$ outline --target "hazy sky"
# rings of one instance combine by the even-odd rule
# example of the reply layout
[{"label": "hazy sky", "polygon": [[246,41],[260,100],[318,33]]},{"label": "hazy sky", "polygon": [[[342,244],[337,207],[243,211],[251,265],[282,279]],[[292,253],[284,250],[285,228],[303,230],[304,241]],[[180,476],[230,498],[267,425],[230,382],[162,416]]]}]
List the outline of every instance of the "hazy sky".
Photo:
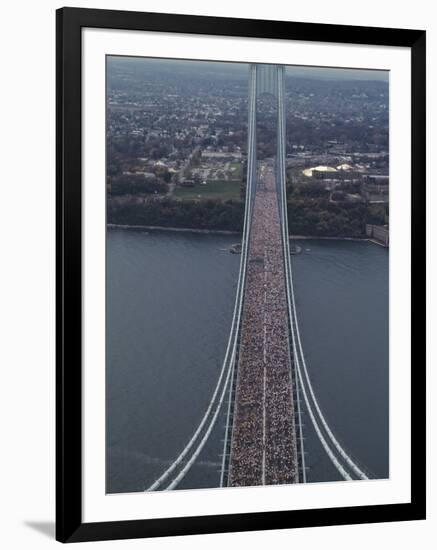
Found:
[{"label": "hazy sky", "polygon": [[286,70],[286,73],[292,76],[298,76],[310,78],[343,80],[377,80],[388,81],[389,71],[385,71],[368,69],[346,69],[318,67],[288,66]]},{"label": "hazy sky", "polygon": [[[210,72],[218,69],[220,73],[225,72],[233,73],[235,74],[247,70],[247,64],[219,62],[178,60],[171,59],[116,57],[110,57],[110,64],[113,59],[117,63],[139,64],[143,66],[149,65],[155,68],[183,70],[184,69],[196,70]],[[385,71],[368,69],[346,69],[319,67],[295,66],[287,66],[286,71],[288,75],[299,77],[320,79],[343,80],[373,80],[388,81],[389,76],[389,72]]]}]

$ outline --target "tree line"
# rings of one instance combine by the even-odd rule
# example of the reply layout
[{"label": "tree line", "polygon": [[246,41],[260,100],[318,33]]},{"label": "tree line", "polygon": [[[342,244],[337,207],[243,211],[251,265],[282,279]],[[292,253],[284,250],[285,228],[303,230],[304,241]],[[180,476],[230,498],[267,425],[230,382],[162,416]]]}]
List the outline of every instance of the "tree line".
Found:
[{"label": "tree line", "polygon": [[134,199],[119,204],[109,201],[108,214],[108,222],[113,224],[128,225],[143,225],[182,228],[218,230],[242,231],[244,212],[243,202],[232,200],[221,201],[211,199],[199,201],[180,201],[168,198],[158,200],[139,201]]},{"label": "tree line", "polygon": [[[243,231],[244,202],[233,200],[220,201],[212,199],[197,201],[180,201],[166,197],[158,200],[145,200],[132,199],[120,203],[109,200],[108,211],[108,222],[113,224],[128,225],[144,225],[183,228],[219,230]],[[365,227],[367,223],[384,224],[385,218],[385,206],[357,203],[333,203],[323,198],[301,197],[293,197],[288,202],[289,233],[294,235],[344,237],[361,237],[365,235]]]}]

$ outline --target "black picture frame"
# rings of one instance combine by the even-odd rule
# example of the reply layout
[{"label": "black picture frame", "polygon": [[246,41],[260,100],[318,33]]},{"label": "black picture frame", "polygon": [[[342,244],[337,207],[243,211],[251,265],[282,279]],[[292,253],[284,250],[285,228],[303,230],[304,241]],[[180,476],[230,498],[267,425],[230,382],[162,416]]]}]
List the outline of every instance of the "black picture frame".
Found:
[{"label": "black picture frame", "polygon": [[[57,115],[57,273],[56,342],[57,348],[56,421],[56,539],[62,542],[70,542],[228,532],[425,519],[426,508],[425,399],[425,88],[425,67],[426,33],[421,30],[413,30],[195,16],[153,13],[70,8],[61,8],[56,13]],[[82,372],[82,297],[81,274],[82,270],[81,155],[81,81],[82,59],[81,30],[85,27],[215,35],[403,47],[411,48],[412,102],[411,136],[412,140],[412,311],[411,384],[412,415],[411,422],[411,503],[206,516],[91,523],[82,523]]]}]

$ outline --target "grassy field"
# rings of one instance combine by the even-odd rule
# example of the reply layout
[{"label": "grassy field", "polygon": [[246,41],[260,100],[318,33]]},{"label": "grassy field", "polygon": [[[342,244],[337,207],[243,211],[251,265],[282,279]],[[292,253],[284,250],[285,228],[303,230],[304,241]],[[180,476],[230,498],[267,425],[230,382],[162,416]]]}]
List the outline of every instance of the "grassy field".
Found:
[{"label": "grassy field", "polygon": [[231,163],[230,162],[229,167],[232,171],[232,179],[241,179],[242,175],[242,167],[241,163],[235,162],[237,163]]},{"label": "grassy field", "polygon": [[182,200],[199,200],[210,199],[227,200],[231,199],[238,200],[240,199],[240,181],[235,181],[217,180],[215,181],[207,181],[207,185],[197,184],[193,187],[176,187],[173,193],[173,197]]}]

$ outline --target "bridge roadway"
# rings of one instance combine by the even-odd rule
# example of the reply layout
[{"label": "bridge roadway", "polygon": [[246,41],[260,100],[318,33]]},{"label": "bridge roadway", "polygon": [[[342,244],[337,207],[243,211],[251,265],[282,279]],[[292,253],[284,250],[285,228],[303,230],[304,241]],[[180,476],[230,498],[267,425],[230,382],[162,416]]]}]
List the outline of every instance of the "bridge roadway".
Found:
[{"label": "bridge roadway", "polygon": [[251,230],[248,248],[247,281],[244,296],[236,386],[231,447],[229,462],[228,486],[245,486],[295,483],[299,481],[292,387],[288,316],[284,268],[284,258],[277,190],[273,168],[263,163],[259,171],[259,181],[255,191]]}]

